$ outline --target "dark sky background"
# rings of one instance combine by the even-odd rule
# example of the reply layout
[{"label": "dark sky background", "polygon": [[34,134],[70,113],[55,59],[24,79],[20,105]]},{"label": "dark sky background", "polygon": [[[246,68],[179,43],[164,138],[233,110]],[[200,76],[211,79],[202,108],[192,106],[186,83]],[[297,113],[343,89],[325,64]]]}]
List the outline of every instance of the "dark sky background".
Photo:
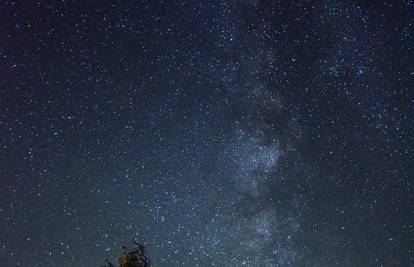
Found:
[{"label": "dark sky background", "polygon": [[0,258],[4,266],[100,266],[106,257],[115,260],[121,252],[121,246],[134,238],[145,243],[154,266],[414,266],[414,145],[414,1],[257,1],[253,0],[167,1],[6,1],[0,2]]}]

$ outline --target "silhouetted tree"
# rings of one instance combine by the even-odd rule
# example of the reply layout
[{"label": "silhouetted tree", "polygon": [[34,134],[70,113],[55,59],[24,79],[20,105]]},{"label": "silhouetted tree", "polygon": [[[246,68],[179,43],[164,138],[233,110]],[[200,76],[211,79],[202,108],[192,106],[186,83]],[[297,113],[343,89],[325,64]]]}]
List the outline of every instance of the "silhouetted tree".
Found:
[{"label": "silhouetted tree", "polygon": [[[134,248],[129,248],[125,246],[122,246],[124,252],[123,256],[118,259],[118,266],[116,267],[150,267],[150,259],[144,255],[145,253],[145,246],[136,242],[137,241],[133,241],[133,242],[135,246]],[[115,267],[114,263],[113,265],[108,259],[107,261],[107,265],[102,267]]]}]

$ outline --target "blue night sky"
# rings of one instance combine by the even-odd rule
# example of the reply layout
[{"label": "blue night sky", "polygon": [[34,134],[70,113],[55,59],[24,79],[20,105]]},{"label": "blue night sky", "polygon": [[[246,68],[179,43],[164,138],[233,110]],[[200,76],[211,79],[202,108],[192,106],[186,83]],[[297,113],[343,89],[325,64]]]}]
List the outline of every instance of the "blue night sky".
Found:
[{"label": "blue night sky", "polygon": [[169,1],[107,0],[85,1],[4,1],[0,2],[0,258],[3,266],[74,267],[101,266],[106,258],[116,261],[122,246],[134,239],[145,244],[153,267],[176,266],[264,267],[279,266],[414,266],[414,1],[373,1],[351,0],[293,1],[252,0]]}]

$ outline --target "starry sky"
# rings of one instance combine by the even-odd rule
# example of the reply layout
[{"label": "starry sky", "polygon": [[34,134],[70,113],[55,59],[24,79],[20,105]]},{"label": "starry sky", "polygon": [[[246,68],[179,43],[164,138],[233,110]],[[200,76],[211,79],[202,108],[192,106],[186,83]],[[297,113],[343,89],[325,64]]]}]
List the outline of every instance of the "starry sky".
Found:
[{"label": "starry sky", "polygon": [[121,246],[135,239],[145,244],[154,266],[414,266],[414,38],[414,1],[359,1],[355,0],[287,1],[255,0],[164,1],[112,0],[80,1],[4,1],[0,4],[0,259],[5,266],[99,266],[107,258],[114,260],[121,254]]}]

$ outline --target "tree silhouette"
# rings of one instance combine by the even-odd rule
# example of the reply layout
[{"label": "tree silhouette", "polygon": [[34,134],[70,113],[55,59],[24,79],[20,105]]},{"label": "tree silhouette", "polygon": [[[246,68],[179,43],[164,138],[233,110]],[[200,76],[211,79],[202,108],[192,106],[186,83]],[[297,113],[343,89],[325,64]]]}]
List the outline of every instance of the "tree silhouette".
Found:
[{"label": "tree silhouette", "polygon": [[[124,251],[123,256],[118,259],[118,263],[117,267],[150,267],[150,259],[144,255],[145,253],[145,246],[141,244],[138,243],[134,240],[133,242],[135,246],[134,248],[129,248],[125,246],[122,246],[122,247]],[[116,267],[113,263],[106,259],[107,263],[107,264],[101,267]]]}]

